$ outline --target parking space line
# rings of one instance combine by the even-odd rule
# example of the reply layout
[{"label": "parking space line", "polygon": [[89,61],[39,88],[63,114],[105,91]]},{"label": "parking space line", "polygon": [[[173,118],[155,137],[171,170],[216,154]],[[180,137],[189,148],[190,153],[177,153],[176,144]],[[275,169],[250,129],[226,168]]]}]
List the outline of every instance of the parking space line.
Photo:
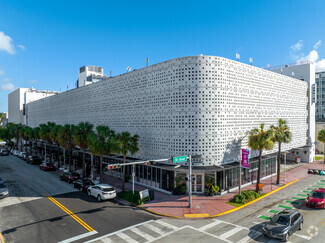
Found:
[{"label": "parking space line", "polygon": [[314,190],[314,188],[307,188],[307,190]]},{"label": "parking space line", "polygon": [[312,190],[307,191],[305,190],[301,192],[310,193],[311,191]]},{"label": "parking space line", "polygon": [[268,211],[268,212],[276,214],[280,212],[279,211],[271,209],[271,210]]},{"label": "parking space line", "polygon": [[316,185],[325,185],[324,183],[316,183]]},{"label": "parking space line", "polygon": [[308,195],[304,194],[296,194],[297,196],[308,197]]},{"label": "parking space line", "polygon": [[259,215],[258,218],[269,220],[271,219],[271,218],[267,216]]},{"label": "parking space line", "polygon": [[292,204],[301,204],[299,202],[286,200],[284,202]]},{"label": "parking space line", "polygon": [[277,207],[279,207],[287,209],[293,209],[293,207],[289,206],[281,205],[277,205]]},{"label": "parking space line", "polygon": [[304,200],[304,198],[292,197],[290,198],[298,200]]},{"label": "parking space line", "polygon": [[55,204],[70,216],[74,219],[86,229],[91,232],[92,231],[96,231],[93,229],[87,224],[77,216],[74,214],[60,203],[55,199],[49,195],[45,193],[43,193],[43,194],[48,197],[47,198]]}]

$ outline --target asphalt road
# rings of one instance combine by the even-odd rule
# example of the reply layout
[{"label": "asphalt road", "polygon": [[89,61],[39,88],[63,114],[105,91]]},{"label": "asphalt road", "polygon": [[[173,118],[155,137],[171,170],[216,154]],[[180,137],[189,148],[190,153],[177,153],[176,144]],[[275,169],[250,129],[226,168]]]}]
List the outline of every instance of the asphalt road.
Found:
[{"label": "asphalt road", "polygon": [[[98,203],[95,198],[90,198],[84,193],[80,192],[73,188],[71,184],[60,181],[57,172],[45,172],[39,169],[38,165],[30,165],[18,158],[13,156],[0,157],[0,176],[9,187],[10,197],[2,199],[0,199],[0,229],[7,242],[59,242],[69,239],[76,242],[82,242],[90,238],[98,237],[130,226],[158,218],[140,210],[119,204],[116,200]],[[76,237],[84,237],[78,240]]]}]

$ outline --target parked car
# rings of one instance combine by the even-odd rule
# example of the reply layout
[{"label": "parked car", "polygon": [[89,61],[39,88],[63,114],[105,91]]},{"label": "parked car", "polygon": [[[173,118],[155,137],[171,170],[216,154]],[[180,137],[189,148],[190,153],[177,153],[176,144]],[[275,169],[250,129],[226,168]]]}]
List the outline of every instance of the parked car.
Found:
[{"label": "parked car", "polygon": [[4,183],[3,182],[3,180],[0,176],[0,184]]},{"label": "parked car", "polygon": [[9,150],[5,149],[3,149],[0,151],[0,155],[3,156],[8,156],[9,154]]},{"label": "parked car", "polygon": [[22,157],[23,160],[27,161],[28,157],[32,155],[28,153],[25,153]]},{"label": "parked car", "polygon": [[84,179],[79,179],[73,182],[73,187],[79,189],[80,191],[87,192],[88,187],[91,186],[95,185],[96,183],[92,180],[88,178]]},{"label": "parked car", "polygon": [[80,174],[76,172],[64,172],[60,177],[61,180],[63,181],[67,181],[68,183],[72,183],[72,182],[81,178]]},{"label": "parked car", "polygon": [[111,186],[107,184],[96,184],[98,185],[90,186],[88,187],[87,191],[89,196],[94,196],[99,202],[103,200],[114,199],[116,196],[116,190]]},{"label": "parked car", "polygon": [[324,208],[325,206],[325,188],[317,188],[312,191],[312,192],[308,194],[308,196],[305,201],[307,207],[322,208]]},{"label": "parked car", "polygon": [[3,198],[9,196],[9,192],[8,188],[5,184],[1,183],[0,184],[0,198]]},{"label": "parked car", "polygon": [[41,164],[40,165],[40,169],[44,170],[45,171],[54,171],[56,170],[56,166],[55,168],[54,164],[47,163],[43,163]]},{"label": "parked car", "polygon": [[25,152],[20,152],[18,155],[19,158],[23,158],[23,156],[27,153]]},{"label": "parked car", "polygon": [[268,237],[274,238],[279,240],[288,241],[290,235],[294,234],[297,230],[301,230],[303,226],[303,216],[296,210],[288,210],[286,209],[273,216],[269,222],[264,223],[263,228],[263,234]]},{"label": "parked car", "polygon": [[314,170],[312,169],[308,169],[308,174],[314,174]]},{"label": "parked car", "polygon": [[42,158],[40,156],[34,155],[33,156],[29,156],[27,160],[28,163],[31,164],[41,164],[42,162]]}]

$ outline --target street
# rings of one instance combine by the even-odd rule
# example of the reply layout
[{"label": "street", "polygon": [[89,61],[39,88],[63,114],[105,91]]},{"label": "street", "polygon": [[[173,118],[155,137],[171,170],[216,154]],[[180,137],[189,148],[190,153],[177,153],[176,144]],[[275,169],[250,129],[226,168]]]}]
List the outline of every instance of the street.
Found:
[{"label": "street", "polygon": [[98,203],[95,198],[90,198],[85,194],[74,189],[70,183],[60,182],[57,172],[44,172],[35,165],[30,165],[18,158],[9,155],[8,157],[0,157],[0,175],[8,186],[10,190],[10,198],[0,199],[0,229],[7,242],[142,242],[273,242],[277,241],[262,236],[261,229],[262,223],[267,221],[269,217],[286,208],[299,210],[304,215],[304,225],[302,230],[297,232],[289,238],[289,242],[323,242],[325,235],[325,211],[321,209],[313,209],[305,207],[304,198],[315,187],[325,187],[325,177],[319,176],[310,176],[274,193],[263,199],[235,212],[214,218],[195,220],[189,220],[158,217],[141,210],[120,204],[115,200]]}]

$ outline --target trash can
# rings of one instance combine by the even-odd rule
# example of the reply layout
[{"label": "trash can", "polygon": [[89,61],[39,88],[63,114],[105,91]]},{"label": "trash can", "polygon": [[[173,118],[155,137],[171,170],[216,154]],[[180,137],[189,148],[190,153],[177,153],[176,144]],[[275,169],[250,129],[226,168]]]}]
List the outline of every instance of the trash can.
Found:
[{"label": "trash can", "polygon": [[154,200],[154,190],[149,190],[149,196],[151,201]]}]

